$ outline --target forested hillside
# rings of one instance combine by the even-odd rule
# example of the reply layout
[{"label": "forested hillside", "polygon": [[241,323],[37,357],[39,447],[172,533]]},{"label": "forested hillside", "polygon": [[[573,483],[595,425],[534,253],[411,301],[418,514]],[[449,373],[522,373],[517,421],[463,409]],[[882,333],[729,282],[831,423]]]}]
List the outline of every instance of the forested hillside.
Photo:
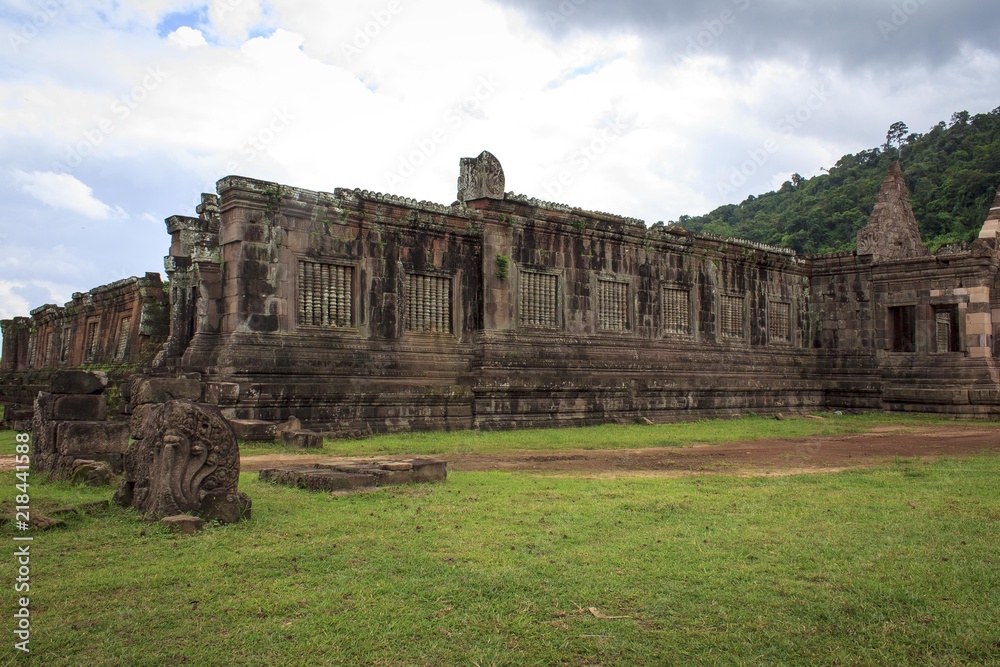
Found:
[{"label": "forested hillside", "polygon": [[803,254],[854,250],[857,231],[866,224],[890,161],[900,159],[924,243],[934,251],[947,244],[976,238],[1000,183],[1000,106],[991,112],[972,116],[964,111],[953,114],[950,123],[940,122],[925,134],[912,134],[903,122],[892,124],[885,145],[841,158],[827,173],[805,180],[795,173],[778,191],[748,198],[740,204],[723,206],[703,216],[683,216],[676,222],[687,230],[739,237],[794,249]]}]

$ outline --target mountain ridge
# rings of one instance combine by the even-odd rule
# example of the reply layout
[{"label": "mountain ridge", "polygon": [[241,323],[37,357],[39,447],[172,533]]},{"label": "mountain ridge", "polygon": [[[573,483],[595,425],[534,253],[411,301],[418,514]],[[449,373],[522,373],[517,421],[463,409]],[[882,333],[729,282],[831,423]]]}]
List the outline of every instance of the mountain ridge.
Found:
[{"label": "mountain ridge", "polygon": [[924,134],[911,133],[902,121],[891,125],[884,145],[844,156],[826,173],[807,179],[795,174],[776,191],[749,197],[739,204],[727,204],[701,216],[683,216],[669,224],[680,226],[689,231],[736,237],[792,249],[803,254],[854,251],[858,230],[866,225],[891,162],[899,160],[924,245],[933,252],[945,245],[970,242],[976,238],[1000,185],[1000,106],[989,113],[972,115],[965,111],[953,113],[949,124],[941,121]]}]

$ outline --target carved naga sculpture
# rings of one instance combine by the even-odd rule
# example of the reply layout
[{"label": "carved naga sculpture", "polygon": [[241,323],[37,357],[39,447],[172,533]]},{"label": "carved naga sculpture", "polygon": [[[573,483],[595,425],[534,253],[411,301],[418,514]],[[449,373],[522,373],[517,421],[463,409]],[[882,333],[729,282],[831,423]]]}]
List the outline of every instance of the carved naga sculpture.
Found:
[{"label": "carved naga sculpture", "polygon": [[237,493],[239,469],[239,452],[232,429],[215,408],[186,401],[170,401],[153,408],[133,434],[137,439],[130,447],[125,457],[125,477],[116,497],[119,503],[133,506],[146,517],[154,519],[188,513],[231,522],[246,514],[250,505],[249,497]]}]

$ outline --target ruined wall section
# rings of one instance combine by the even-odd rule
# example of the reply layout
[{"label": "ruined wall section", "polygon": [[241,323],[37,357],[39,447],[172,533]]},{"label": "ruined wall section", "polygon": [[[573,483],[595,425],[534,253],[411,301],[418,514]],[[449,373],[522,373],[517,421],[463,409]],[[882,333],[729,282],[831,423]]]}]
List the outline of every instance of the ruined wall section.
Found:
[{"label": "ruined wall section", "polygon": [[807,263],[795,257],[793,252],[737,240],[687,234],[681,230],[646,229],[642,221],[545,203],[509,194],[503,200],[485,199],[469,203],[483,213],[484,269],[487,315],[476,366],[475,425],[484,428],[695,418],[744,412],[800,409],[818,406],[823,391],[809,379],[811,362]]},{"label": "ruined wall section", "polygon": [[99,367],[111,373],[114,387],[129,372],[149,363],[167,335],[168,323],[166,318],[167,300],[159,274],[147,273],[143,278],[133,277],[95,288],[85,293],[74,293],[71,301],[62,306],[47,304],[31,311],[31,317],[0,322],[4,336],[3,362],[0,372],[0,403],[6,407],[4,422],[24,425],[30,418],[33,402],[38,392],[47,388],[49,374],[62,368]]},{"label": "ruined wall section", "polygon": [[[203,372],[212,396],[230,395],[218,403],[228,418],[282,420],[295,416],[317,428],[351,432],[470,426],[469,378],[473,332],[482,326],[481,229],[468,211],[361,191],[316,192],[232,176],[219,182],[220,295],[214,306],[220,314],[218,334],[195,333],[183,358],[181,371]],[[216,383],[239,389],[217,392]]]},{"label": "ruined wall section", "polygon": [[972,251],[873,263],[871,257],[845,254],[812,258],[811,297],[817,322],[814,344],[821,355],[817,370],[826,385],[826,403],[831,407],[916,411],[981,416],[997,414],[997,362],[992,353],[994,328],[991,303],[996,300],[997,259],[980,248]]}]

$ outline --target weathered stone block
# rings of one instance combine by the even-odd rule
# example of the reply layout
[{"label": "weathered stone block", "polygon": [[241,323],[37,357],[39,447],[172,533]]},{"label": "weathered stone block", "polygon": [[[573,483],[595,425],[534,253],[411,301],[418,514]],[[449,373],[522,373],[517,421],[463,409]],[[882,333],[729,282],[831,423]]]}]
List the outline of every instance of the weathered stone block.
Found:
[{"label": "weathered stone block", "polygon": [[59,422],[56,427],[56,449],[61,456],[85,459],[93,458],[96,454],[124,454],[129,446],[129,435],[128,424],[123,422],[84,422]]},{"label": "weathered stone block", "polygon": [[888,402],[954,405],[960,405],[969,404],[969,397],[968,390],[963,388],[924,388],[886,387],[883,393],[883,399]]},{"label": "weathered stone block", "polygon": [[375,485],[381,487],[408,484],[414,482],[414,474],[412,470],[390,470],[382,468],[374,470],[373,473],[375,477]]},{"label": "weathered stone block", "polygon": [[273,441],[276,436],[276,425],[270,422],[259,420],[250,420],[230,419],[228,422],[232,428],[237,438],[242,441],[255,442],[266,442]]},{"label": "weathered stone block", "polygon": [[415,459],[411,461],[413,468],[413,482],[445,481],[447,476],[446,467],[446,462],[433,459]]},{"label": "weathered stone block", "polygon": [[108,378],[106,373],[77,370],[60,370],[55,372],[50,376],[49,383],[50,392],[54,394],[72,394],[81,395],[101,393],[108,384]]},{"label": "weathered stone block", "polygon": [[281,440],[284,445],[288,447],[299,448],[322,448],[323,444],[323,439],[322,435],[309,431],[300,430],[296,431],[281,431]]},{"label": "weathered stone block", "polygon": [[309,490],[344,491],[377,486],[375,475],[344,472],[322,466],[312,467],[261,470],[259,474],[261,480]]},{"label": "weathered stone block", "polygon": [[197,380],[178,378],[148,378],[143,380],[134,388],[131,402],[135,405],[164,403],[174,400],[198,401],[201,397],[202,391],[201,383]]},{"label": "weathered stone block", "polygon": [[202,530],[204,522],[200,517],[184,514],[161,518],[161,523],[168,527],[171,532],[186,534],[194,534]]},{"label": "weathered stone block", "polygon": [[379,464],[381,468],[388,471],[413,471],[413,463],[400,461],[399,462],[383,462]]},{"label": "weathered stone block", "polygon": [[75,460],[72,465],[72,472],[70,476],[71,483],[76,484],[84,484],[90,486],[106,486],[115,481],[116,477],[115,472],[111,465],[105,461],[83,460]]},{"label": "weathered stone block", "polygon": [[147,431],[149,421],[155,414],[157,406],[153,404],[143,404],[135,407],[129,418],[129,430],[132,437],[137,438]]},{"label": "weathered stone block", "polygon": [[1000,404],[1000,390],[992,390],[970,389],[969,394],[970,402],[974,404],[991,405],[996,405]]},{"label": "weathered stone block", "polygon": [[239,395],[239,383],[211,382],[205,383],[204,394],[204,401],[206,404],[222,406],[233,405],[238,401]]},{"label": "weathered stone block", "polygon": [[35,470],[46,473],[51,473],[55,464],[54,459],[57,455],[56,450],[56,441],[55,424],[52,419],[54,395],[44,392],[39,392],[34,402],[34,413],[32,423],[31,456],[31,465]]},{"label": "weathered stone block", "polygon": [[201,515],[207,520],[214,520],[224,523],[236,523],[242,520],[250,520],[252,503],[249,497],[245,493],[224,492],[208,493],[203,501]]},{"label": "weathered stone block", "polygon": [[280,434],[287,431],[299,431],[303,430],[302,422],[296,416],[291,416],[283,423],[276,425],[276,432]]},{"label": "weathered stone block", "polygon": [[89,395],[60,395],[55,397],[51,419],[63,421],[102,421],[106,418],[107,408],[107,399],[104,395],[96,394]]}]

